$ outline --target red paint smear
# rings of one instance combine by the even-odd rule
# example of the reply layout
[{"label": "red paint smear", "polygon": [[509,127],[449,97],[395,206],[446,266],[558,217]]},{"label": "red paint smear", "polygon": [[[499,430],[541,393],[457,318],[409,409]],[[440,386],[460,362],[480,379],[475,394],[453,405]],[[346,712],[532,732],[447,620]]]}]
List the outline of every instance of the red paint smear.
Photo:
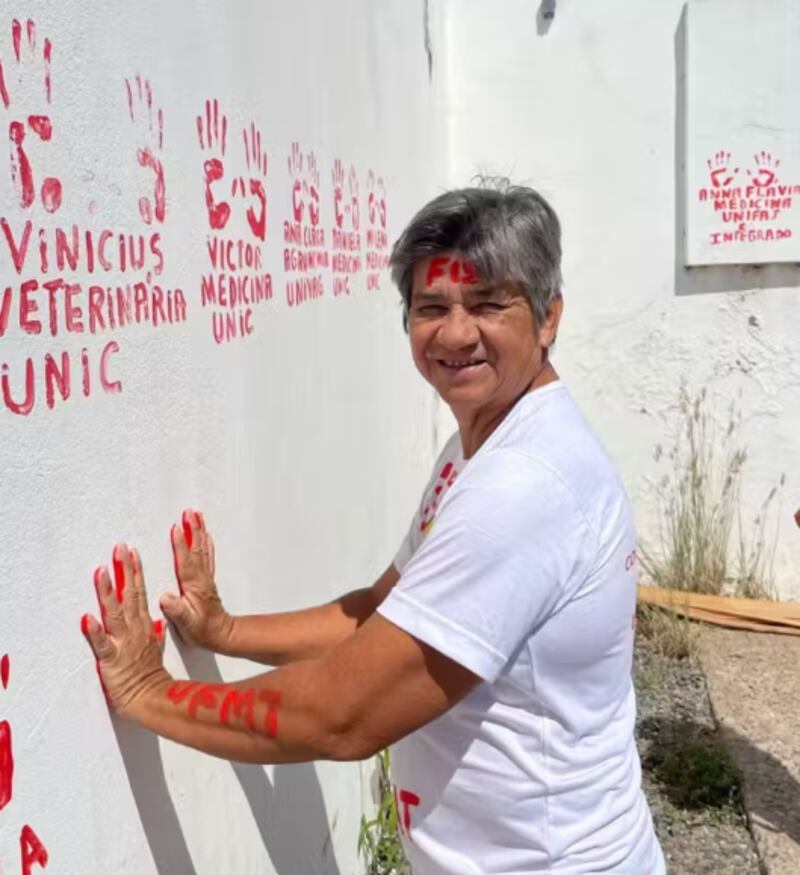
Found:
[{"label": "red paint smear", "polygon": [[51,73],[52,45],[50,40],[46,37],[44,44],[45,77],[46,100],[50,104],[52,91],[51,84]]},{"label": "red paint smear", "polygon": [[217,695],[225,691],[225,686],[221,684],[203,684],[192,696],[189,702],[188,710],[189,716],[193,719],[197,719],[197,711],[201,708],[212,710],[217,709]]},{"label": "red paint smear", "polygon": [[171,685],[167,692],[167,699],[177,705],[181,703],[199,684],[199,682],[193,681],[177,681]]},{"label": "red paint smear", "polygon": [[82,633],[87,638],[89,634],[89,614],[84,614],[81,619],[80,626]]},{"label": "red paint smear", "polygon": [[449,258],[440,256],[431,258],[426,276],[426,285],[430,286],[436,279],[445,275],[444,269],[450,260]]},{"label": "red paint smear", "polygon": [[130,82],[126,77],[125,82],[130,119],[134,122],[133,97]]},{"label": "red paint smear", "polygon": [[258,698],[268,704],[268,709],[265,722],[265,732],[267,736],[273,738],[277,737],[278,729],[278,712],[282,698],[280,692],[267,690],[260,690]]},{"label": "red paint smear", "polygon": [[124,567],[122,562],[118,556],[119,548],[115,546],[113,554],[113,566],[115,581],[115,587],[117,599],[121,604],[123,599],[126,585]]},{"label": "red paint smear", "polygon": [[448,462],[442,470],[441,475],[440,473],[440,478],[445,479],[448,477],[453,467],[452,462]]},{"label": "red paint smear", "polygon": [[255,703],[255,690],[251,688],[243,691],[231,690],[225,697],[220,707],[219,715],[222,723],[228,727],[232,710],[235,716],[242,718],[251,731],[256,732],[256,724],[254,711]]},{"label": "red paint smear", "polygon": [[11,727],[7,721],[1,721],[0,726],[0,811],[11,801],[13,794],[13,779],[14,763],[12,749]]},{"label": "red paint smear", "polygon": [[14,19],[12,22],[12,39],[15,56],[18,63],[20,59],[21,29],[21,25],[18,19]]},{"label": "red paint smear", "polygon": [[0,682],[5,690],[7,689],[10,671],[10,663],[8,655],[6,653],[0,660]]},{"label": "red paint smear", "polygon": [[35,30],[35,25],[34,20],[28,19],[26,25],[27,23],[27,38],[31,49],[35,48],[36,37]]},{"label": "red paint smear", "polygon": [[10,106],[10,101],[5,81],[4,69],[2,61],[0,59],[0,96],[6,109]]},{"label": "red paint smear", "polygon": [[20,843],[22,867],[22,875],[30,875],[33,866],[37,865],[44,869],[48,863],[48,853],[38,837],[30,826],[25,825],[22,830],[20,837]]},{"label": "red paint smear", "polygon": [[160,619],[153,621],[153,631],[155,635],[158,642],[160,643],[163,641],[165,633],[164,621]]}]

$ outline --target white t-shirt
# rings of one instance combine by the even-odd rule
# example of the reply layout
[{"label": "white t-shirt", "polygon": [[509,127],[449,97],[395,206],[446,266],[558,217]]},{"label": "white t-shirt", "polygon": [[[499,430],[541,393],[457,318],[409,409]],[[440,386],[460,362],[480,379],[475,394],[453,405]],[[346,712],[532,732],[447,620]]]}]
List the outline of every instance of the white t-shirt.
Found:
[{"label": "white t-shirt", "polygon": [[465,462],[457,433],[446,445],[395,563],[402,576],[378,610],[384,617],[478,675],[484,682],[451,710],[394,745],[392,767],[404,844],[415,875],[516,875],[539,873],[658,875],[664,863],[641,786],[640,764],[634,741],[635,704],[631,673],[636,593],[636,542],[631,510],[619,478],[564,385],[556,381],[524,396],[473,457]]}]

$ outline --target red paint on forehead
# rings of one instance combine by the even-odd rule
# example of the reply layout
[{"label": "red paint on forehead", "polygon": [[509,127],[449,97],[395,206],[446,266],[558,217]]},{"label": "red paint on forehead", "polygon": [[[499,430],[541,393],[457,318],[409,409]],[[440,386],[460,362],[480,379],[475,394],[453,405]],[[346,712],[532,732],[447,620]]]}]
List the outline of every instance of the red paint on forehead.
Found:
[{"label": "red paint on forehead", "polygon": [[476,285],[479,280],[478,272],[473,262],[466,259],[452,258],[445,256],[435,256],[430,259],[426,275],[426,285],[429,287],[438,279],[449,275],[450,280],[455,284],[468,285]]}]

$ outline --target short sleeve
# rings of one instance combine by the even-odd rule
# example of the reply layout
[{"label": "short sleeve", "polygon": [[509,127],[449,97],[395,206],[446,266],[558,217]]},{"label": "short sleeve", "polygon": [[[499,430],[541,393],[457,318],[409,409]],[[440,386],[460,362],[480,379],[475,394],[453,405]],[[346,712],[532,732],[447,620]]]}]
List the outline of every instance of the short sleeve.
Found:
[{"label": "short sleeve", "polygon": [[597,551],[596,540],[572,491],[547,463],[504,447],[473,459],[442,505],[430,533],[402,570],[401,578],[377,611],[388,620],[488,681],[494,681],[523,642],[552,615],[588,574]]}]

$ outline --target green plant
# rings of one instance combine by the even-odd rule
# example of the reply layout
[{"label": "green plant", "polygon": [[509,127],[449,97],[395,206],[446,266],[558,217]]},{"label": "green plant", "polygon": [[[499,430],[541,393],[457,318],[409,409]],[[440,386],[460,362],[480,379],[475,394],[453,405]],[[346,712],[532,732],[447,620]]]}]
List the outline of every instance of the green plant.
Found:
[{"label": "green plant", "polygon": [[376,756],[376,766],[379,800],[375,817],[369,821],[363,814],[358,842],[358,851],[364,858],[367,866],[366,875],[411,875],[411,869],[404,855],[398,832],[398,817],[390,775],[390,755],[387,749]]},{"label": "green plant", "polygon": [[[772,598],[772,564],[777,536],[777,523],[773,544],[767,542],[767,522],[779,487],[771,489],[750,529],[743,522],[741,508],[741,482],[747,457],[746,450],[738,445],[742,416],[732,404],[726,428],[721,433],[708,406],[705,388],[693,397],[684,385],[679,394],[679,426],[676,440],[668,455],[672,468],[662,479],[657,490],[659,505],[659,543],[657,549],[640,544],[641,565],[645,576],[657,586],[700,593],[765,598]],[[656,448],[656,461],[664,454],[660,446]]]},{"label": "green plant", "polygon": [[738,810],[742,805],[742,775],[729,752],[722,744],[717,733],[707,730],[700,731],[691,723],[678,723],[673,727],[669,738],[662,739],[662,743],[655,747],[648,760],[647,765],[673,805],[684,810],[717,809],[728,808]]}]

